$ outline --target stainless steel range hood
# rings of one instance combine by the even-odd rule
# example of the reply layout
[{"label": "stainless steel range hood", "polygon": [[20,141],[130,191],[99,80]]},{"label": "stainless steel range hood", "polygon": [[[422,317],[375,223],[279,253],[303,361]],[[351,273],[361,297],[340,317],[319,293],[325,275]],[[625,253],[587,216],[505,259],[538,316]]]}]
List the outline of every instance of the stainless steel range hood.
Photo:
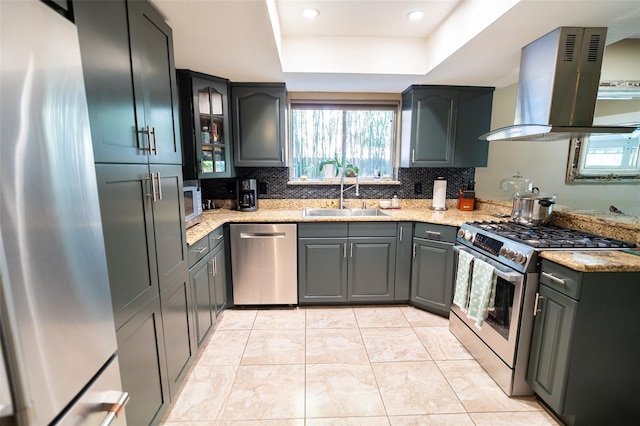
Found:
[{"label": "stainless steel range hood", "polygon": [[566,139],[604,133],[632,133],[636,127],[604,126],[592,126],[599,84],[607,28],[560,27],[526,46],[522,49],[514,125],[498,129],[481,136],[480,139],[489,141],[504,140],[523,140],[542,141]]}]

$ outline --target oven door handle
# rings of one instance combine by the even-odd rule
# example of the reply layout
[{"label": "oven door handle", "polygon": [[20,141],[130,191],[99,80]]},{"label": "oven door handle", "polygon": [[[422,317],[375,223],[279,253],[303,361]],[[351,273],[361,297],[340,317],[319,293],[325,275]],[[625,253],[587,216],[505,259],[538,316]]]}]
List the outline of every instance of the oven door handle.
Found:
[{"label": "oven door handle", "polygon": [[[505,272],[499,269],[492,265],[494,268],[494,273],[499,277],[509,282],[518,282],[522,281],[523,275],[519,273],[515,272],[513,273]],[[474,254],[471,251],[460,246],[453,246],[453,250],[457,252],[464,251],[472,255]],[[475,255],[474,258],[478,258]]]}]

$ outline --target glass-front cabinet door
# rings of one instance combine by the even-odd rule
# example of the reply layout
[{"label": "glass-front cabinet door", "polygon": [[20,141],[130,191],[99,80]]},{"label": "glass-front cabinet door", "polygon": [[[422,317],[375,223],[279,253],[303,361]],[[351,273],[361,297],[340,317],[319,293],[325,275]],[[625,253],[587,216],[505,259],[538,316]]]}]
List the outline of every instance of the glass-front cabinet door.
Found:
[{"label": "glass-front cabinet door", "polygon": [[227,86],[221,87],[213,82],[200,79],[194,79],[193,87],[197,94],[197,107],[195,120],[196,130],[196,137],[199,147],[197,154],[199,162],[199,178],[216,177],[231,177],[230,164],[231,157],[229,151],[230,141],[228,130]]},{"label": "glass-front cabinet door", "polygon": [[231,138],[229,121],[228,86],[227,80],[187,70],[179,70],[178,74],[181,102],[183,145],[183,171],[184,179],[234,177],[235,173],[232,163]]}]

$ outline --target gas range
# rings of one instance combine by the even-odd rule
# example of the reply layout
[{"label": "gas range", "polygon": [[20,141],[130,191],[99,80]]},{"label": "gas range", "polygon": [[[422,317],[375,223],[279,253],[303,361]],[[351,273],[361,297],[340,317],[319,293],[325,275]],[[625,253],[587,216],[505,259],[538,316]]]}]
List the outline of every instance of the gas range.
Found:
[{"label": "gas range", "polygon": [[612,250],[636,247],[635,244],[601,236],[587,232],[558,227],[551,225],[526,225],[511,221],[496,221],[486,222],[463,223],[458,233],[457,242],[480,251],[486,255],[520,272],[531,272],[536,268],[537,258],[537,252],[545,250]]}]

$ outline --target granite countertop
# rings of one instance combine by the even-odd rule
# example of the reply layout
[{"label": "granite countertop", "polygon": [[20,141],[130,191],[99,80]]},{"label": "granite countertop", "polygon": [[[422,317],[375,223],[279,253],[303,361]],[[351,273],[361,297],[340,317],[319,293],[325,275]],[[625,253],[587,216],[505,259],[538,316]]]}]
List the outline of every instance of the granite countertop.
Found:
[{"label": "granite countertop", "polygon": [[387,222],[391,221],[396,222],[402,221],[421,222],[454,226],[458,227],[465,222],[499,220],[491,214],[483,211],[460,211],[454,208],[446,211],[435,211],[427,209],[391,209],[383,210],[391,216],[379,216],[353,217],[345,216],[323,217],[302,217],[302,209],[291,210],[287,209],[265,209],[261,208],[254,212],[242,212],[225,209],[210,210],[204,212],[202,222],[187,230],[187,244],[191,245],[223,224],[230,223],[294,222],[298,223],[321,222]]},{"label": "granite countertop", "polygon": [[640,251],[637,251],[638,254],[633,254],[622,251],[542,251],[540,254],[541,257],[570,268],[577,271],[586,272],[640,272]]},{"label": "granite countertop", "polygon": [[[400,200],[400,209],[385,209],[389,216],[368,216],[302,217],[302,210],[307,207],[316,208],[337,208],[337,200],[261,200],[260,208],[254,212],[241,212],[227,208],[205,211],[201,223],[187,230],[187,244],[192,245],[225,223],[259,223],[272,222],[276,223],[343,222],[398,222],[402,221],[432,223],[458,227],[467,222],[509,220],[500,215],[509,215],[511,208],[511,202],[476,199],[476,211],[461,211],[456,208],[457,200],[447,200],[447,211],[434,211],[429,208],[431,200]],[[640,256],[619,251],[544,251],[540,253],[541,257],[578,271],[589,272],[602,272],[606,271],[627,272],[640,271]],[[551,223],[558,226],[581,230],[636,243],[640,247],[640,225],[633,223],[623,223],[566,212],[554,213]],[[363,200],[348,200],[355,206],[360,206]],[[370,207],[375,207],[376,200],[367,200]]]}]

